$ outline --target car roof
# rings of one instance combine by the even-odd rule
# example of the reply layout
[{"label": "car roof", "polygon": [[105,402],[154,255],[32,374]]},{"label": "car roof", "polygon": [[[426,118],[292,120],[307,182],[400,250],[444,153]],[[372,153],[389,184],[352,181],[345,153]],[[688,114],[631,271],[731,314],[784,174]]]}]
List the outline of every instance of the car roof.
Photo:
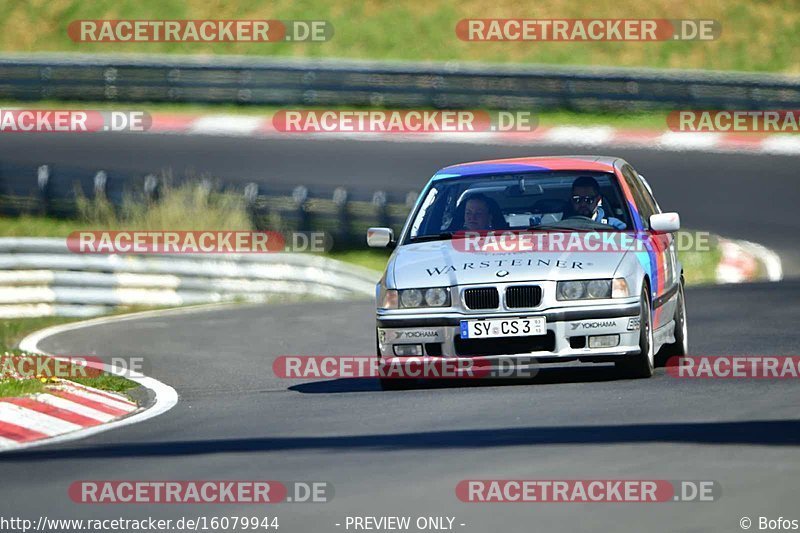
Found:
[{"label": "car roof", "polygon": [[560,170],[593,171],[613,172],[615,163],[619,161],[618,157],[604,156],[579,156],[542,156],[487,160],[463,163],[449,166],[438,171],[431,179],[436,180],[456,177],[486,175],[509,172],[530,172]]}]

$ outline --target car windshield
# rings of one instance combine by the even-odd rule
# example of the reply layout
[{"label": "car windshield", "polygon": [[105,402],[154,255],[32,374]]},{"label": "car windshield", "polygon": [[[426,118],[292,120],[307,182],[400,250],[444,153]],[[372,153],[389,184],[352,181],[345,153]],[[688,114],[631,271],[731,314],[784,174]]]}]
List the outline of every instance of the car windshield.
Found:
[{"label": "car windshield", "polygon": [[[412,221],[406,242],[446,239],[460,231],[487,230],[616,231],[631,228],[630,217],[615,176],[611,173],[578,171],[554,171],[550,172],[515,173],[442,179],[433,183],[426,193]],[[594,194],[595,184],[599,190],[599,195]]]}]

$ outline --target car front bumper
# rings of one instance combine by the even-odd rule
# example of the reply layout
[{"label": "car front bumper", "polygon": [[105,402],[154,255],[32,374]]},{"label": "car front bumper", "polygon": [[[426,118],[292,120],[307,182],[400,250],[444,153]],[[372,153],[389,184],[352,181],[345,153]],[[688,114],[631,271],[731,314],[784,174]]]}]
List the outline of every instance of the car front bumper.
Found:
[{"label": "car front bumper", "polygon": [[[474,357],[519,360],[521,364],[527,364],[534,356],[537,362],[555,362],[579,359],[587,361],[608,361],[639,352],[639,324],[640,304],[638,299],[627,299],[620,303],[553,308],[527,312],[499,312],[480,314],[443,313],[437,312],[402,314],[391,312],[379,312],[377,319],[379,357],[388,358],[400,355],[395,351],[399,345],[419,345],[423,356],[460,357]],[[461,320],[545,317],[547,335],[532,337],[495,337],[478,341],[460,338]],[[610,347],[590,347],[592,337],[618,336],[618,343]]]}]

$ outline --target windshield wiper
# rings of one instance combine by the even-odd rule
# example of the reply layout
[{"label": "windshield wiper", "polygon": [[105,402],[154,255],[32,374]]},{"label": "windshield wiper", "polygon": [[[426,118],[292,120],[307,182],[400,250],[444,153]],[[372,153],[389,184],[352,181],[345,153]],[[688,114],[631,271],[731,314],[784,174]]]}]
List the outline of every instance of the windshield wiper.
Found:
[{"label": "windshield wiper", "polygon": [[533,225],[528,227],[525,231],[543,231],[547,232],[552,231],[560,231],[564,229],[562,228],[548,224],[544,225]]},{"label": "windshield wiper", "polygon": [[454,238],[454,232],[441,232],[443,233],[428,235],[424,235],[416,237],[410,239],[410,242],[421,242],[443,240],[448,240]]},{"label": "windshield wiper", "polygon": [[551,231],[591,232],[596,231],[621,231],[609,225],[594,221],[580,221],[577,223],[565,223],[565,221],[560,221],[558,222],[541,226],[534,226],[528,229],[534,230]]}]

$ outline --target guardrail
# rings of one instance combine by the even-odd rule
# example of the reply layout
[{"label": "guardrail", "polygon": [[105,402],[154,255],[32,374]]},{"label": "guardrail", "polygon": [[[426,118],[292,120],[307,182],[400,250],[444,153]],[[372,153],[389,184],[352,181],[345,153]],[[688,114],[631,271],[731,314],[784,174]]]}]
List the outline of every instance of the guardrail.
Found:
[{"label": "guardrail", "polygon": [[33,54],[0,56],[0,98],[22,100],[61,99],[91,101],[220,103],[319,106],[366,106],[447,108],[621,110],[680,108],[711,109],[783,109],[800,107],[800,78],[781,75],[710,71],[500,65],[478,64],[275,59],[234,56],[191,56],[161,55],[145,56],[58,54]]},{"label": "guardrail", "polygon": [[0,318],[40,316],[93,316],[106,313],[120,306],[168,306],[233,301],[262,302],[278,295],[311,296],[334,299],[373,296],[375,286],[380,274],[371,270],[323,257],[297,253],[186,255],[133,255],[77,254],[69,251],[65,239],[43,238],[0,238]]},{"label": "guardrail", "polygon": [[[289,231],[324,231],[330,235],[334,249],[346,249],[365,246],[366,228],[373,226],[389,226],[398,233],[417,197],[416,190],[400,194],[378,190],[369,192],[338,187],[327,190],[320,189],[313,191],[302,185],[281,190],[269,185],[252,182],[238,189],[228,185],[218,190],[243,195],[253,227],[260,230]],[[157,201],[162,180],[155,174],[139,175],[108,170],[41,165],[4,164],[0,161],[0,215],[34,214],[63,218],[74,218],[77,214],[77,189],[90,197],[105,196],[113,205],[120,206],[125,196],[142,201]],[[217,184],[209,180],[200,180],[212,192],[217,190]]]}]

